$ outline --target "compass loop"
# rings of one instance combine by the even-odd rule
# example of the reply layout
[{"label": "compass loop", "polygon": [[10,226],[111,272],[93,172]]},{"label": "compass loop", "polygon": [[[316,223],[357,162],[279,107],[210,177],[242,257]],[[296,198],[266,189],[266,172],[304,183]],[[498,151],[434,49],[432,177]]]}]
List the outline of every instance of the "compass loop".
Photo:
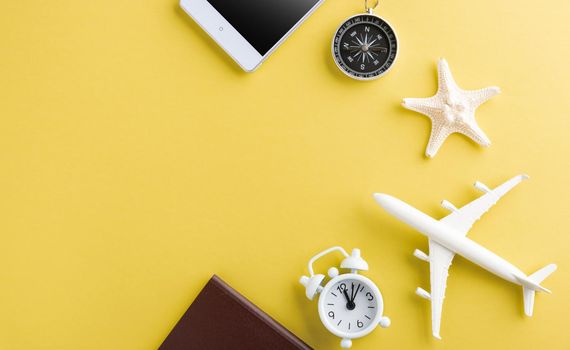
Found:
[{"label": "compass loop", "polygon": [[365,11],[369,13],[373,13],[372,12],[379,4],[379,0],[364,0],[365,6]]}]

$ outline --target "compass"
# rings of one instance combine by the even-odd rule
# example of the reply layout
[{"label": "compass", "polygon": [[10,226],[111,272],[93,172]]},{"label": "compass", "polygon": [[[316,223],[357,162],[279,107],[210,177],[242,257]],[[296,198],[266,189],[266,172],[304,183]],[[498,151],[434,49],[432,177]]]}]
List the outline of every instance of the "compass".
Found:
[{"label": "compass", "polygon": [[[399,47],[396,33],[388,22],[371,12],[377,5],[379,1],[365,1],[365,7],[366,13],[353,16],[345,20],[336,31],[332,43],[332,52],[335,63],[341,71],[350,77],[359,80],[370,80],[378,78],[386,73],[393,65],[397,57]],[[373,6],[368,5],[372,2]]]}]

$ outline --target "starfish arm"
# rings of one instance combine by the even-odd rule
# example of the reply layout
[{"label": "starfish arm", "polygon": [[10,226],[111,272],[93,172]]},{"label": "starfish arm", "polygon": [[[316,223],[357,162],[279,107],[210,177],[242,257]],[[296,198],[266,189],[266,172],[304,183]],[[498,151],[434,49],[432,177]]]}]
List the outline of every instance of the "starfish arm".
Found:
[{"label": "starfish arm", "polygon": [[469,99],[472,105],[472,108],[475,109],[476,108],[493,97],[497,95],[501,92],[500,88],[493,86],[494,87],[489,87],[477,90],[469,90],[464,92]]},{"label": "starfish arm", "polygon": [[441,104],[436,99],[432,97],[433,98],[404,98],[402,105],[406,108],[417,112],[426,115],[432,119],[440,115],[441,115],[442,109]]},{"label": "starfish arm", "polygon": [[451,133],[451,132],[446,126],[436,123],[432,123],[432,128],[429,141],[425,153],[427,157],[432,158],[436,155],[438,151],[444,142]]},{"label": "starfish arm", "polygon": [[484,132],[477,124],[476,122],[472,122],[467,124],[462,128],[456,131],[470,138],[474,141],[482,146],[487,147],[491,145],[491,141]]},{"label": "starfish arm", "polygon": [[444,92],[446,93],[458,89],[458,87],[454,79],[447,62],[445,59],[441,58],[438,63],[438,92]]}]

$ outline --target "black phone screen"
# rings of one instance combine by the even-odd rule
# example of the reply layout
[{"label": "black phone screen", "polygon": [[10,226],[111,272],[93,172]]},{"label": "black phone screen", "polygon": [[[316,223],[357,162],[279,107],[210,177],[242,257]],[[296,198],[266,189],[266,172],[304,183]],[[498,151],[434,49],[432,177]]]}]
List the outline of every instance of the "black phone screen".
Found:
[{"label": "black phone screen", "polygon": [[263,57],[278,41],[318,3],[318,0],[207,0]]}]

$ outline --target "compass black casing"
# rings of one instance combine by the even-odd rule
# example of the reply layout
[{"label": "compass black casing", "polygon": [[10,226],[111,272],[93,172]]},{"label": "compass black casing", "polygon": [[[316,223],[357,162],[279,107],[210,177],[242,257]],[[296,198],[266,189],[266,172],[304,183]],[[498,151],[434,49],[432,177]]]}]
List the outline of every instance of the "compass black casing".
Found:
[{"label": "compass black casing", "polygon": [[341,71],[352,78],[359,80],[370,80],[378,78],[385,74],[393,65],[397,57],[399,46],[397,36],[390,24],[383,19],[373,14],[359,14],[349,18],[343,23],[339,27],[335,33],[332,43],[332,52],[335,63]]}]

